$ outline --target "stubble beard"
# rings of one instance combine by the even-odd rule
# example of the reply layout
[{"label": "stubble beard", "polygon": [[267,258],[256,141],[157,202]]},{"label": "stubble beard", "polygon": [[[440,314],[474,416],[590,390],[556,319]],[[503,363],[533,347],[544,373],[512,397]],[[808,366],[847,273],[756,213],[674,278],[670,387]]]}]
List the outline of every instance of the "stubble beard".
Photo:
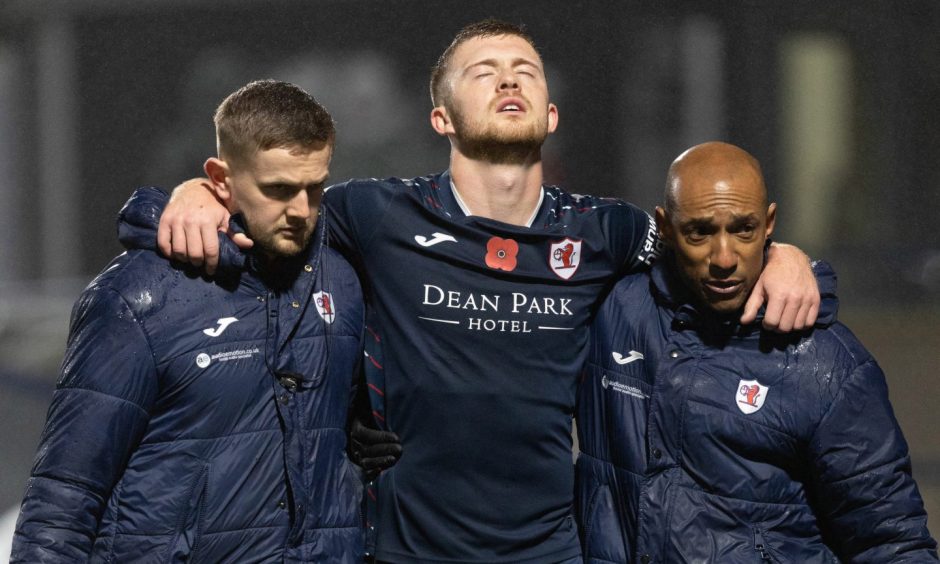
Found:
[{"label": "stubble beard", "polygon": [[305,224],[300,243],[294,238],[286,238],[275,229],[263,229],[253,223],[252,219],[245,214],[245,222],[247,234],[254,242],[254,247],[270,259],[281,259],[294,257],[303,251],[308,245],[314,230],[314,224]]},{"label": "stubble beard", "polygon": [[539,158],[541,148],[547,136],[547,121],[543,119],[528,123],[513,124],[515,127],[499,127],[496,123],[484,124],[470,120],[455,107],[450,110],[461,153],[471,159],[497,164],[524,164]]}]

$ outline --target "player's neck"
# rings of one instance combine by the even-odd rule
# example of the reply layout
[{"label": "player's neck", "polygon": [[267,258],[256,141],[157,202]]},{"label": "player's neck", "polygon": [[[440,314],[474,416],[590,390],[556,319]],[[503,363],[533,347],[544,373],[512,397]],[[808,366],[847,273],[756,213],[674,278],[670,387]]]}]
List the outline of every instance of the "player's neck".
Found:
[{"label": "player's neck", "polygon": [[495,164],[467,158],[456,151],[452,151],[450,166],[451,177],[463,202],[467,207],[472,215],[489,218],[513,225],[527,225],[540,200],[543,177],[541,160],[523,164]]}]

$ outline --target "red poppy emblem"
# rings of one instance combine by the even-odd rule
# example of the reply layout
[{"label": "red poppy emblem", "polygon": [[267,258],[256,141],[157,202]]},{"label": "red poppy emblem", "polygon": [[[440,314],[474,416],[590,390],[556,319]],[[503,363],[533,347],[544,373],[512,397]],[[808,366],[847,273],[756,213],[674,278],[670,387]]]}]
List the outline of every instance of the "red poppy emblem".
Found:
[{"label": "red poppy emblem", "polygon": [[518,243],[511,239],[504,239],[497,237],[491,237],[487,244],[487,253],[485,259],[486,265],[491,268],[507,271],[513,271],[517,265]]}]

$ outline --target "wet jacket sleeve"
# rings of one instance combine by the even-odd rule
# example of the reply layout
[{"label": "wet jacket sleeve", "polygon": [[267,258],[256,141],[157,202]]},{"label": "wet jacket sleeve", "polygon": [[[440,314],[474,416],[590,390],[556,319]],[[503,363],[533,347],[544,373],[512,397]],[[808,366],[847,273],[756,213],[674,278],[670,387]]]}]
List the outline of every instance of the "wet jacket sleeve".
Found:
[{"label": "wet jacket sleeve", "polygon": [[169,200],[169,195],[161,189],[156,187],[141,187],[134,192],[119,212],[117,223],[118,237],[123,246],[128,249],[143,249],[157,251],[157,230],[160,218]]},{"label": "wet jacket sleeve", "polygon": [[85,561],[94,544],[98,526],[112,490],[122,474],[132,451],[140,441],[149,419],[148,411],[154,400],[157,388],[156,373],[150,346],[130,308],[117,293],[108,288],[92,287],[83,294],[73,310],[67,349],[22,505],[14,536],[11,562],[62,562]]},{"label": "wet jacket sleeve", "polygon": [[[157,234],[160,218],[169,200],[169,195],[159,187],[148,186],[139,188],[132,194],[119,213],[117,222],[118,240],[128,250],[143,249],[157,252]],[[239,269],[244,265],[245,256],[228,236],[220,231],[219,236],[220,266],[233,265]],[[234,217],[229,226],[235,232],[244,231]]]},{"label": "wet jacket sleeve", "polygon": [[818,428],[810,445],[815,467],[814,486],[820,521],[829,544],[843,561],[880,563],[895,562],[936,562],[936,544],[926,528],[926,514],[921,496],[912,476],[908,448],[891,408],[884,375],[874,360],[870,359],[855,369],[841,388]]}]

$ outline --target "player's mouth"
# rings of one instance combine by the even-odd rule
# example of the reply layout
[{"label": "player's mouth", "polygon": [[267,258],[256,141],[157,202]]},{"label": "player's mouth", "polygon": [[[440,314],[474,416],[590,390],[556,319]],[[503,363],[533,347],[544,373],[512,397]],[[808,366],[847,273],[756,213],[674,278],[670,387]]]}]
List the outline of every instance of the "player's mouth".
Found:
[{"label": "player's mouth", "polygon": [[286,238],[290,239],[294,239],[298,240],[303,238],[306,232],[306,227],[286,227],[278,230],[281,235]]},{"label": "player's mouth", "polygon": [[523,114],[526,111],[524,102],[518,98],[505,98],[498,104],[496,109],[498,113]]},{"label": "player's mouth", "polygon": [[719,279],[710,279],[702,282],[706,292],[715,296],[724,298],[733,296],[743,289],[744,285],[743,280],[733,279],[717,280]]}]

